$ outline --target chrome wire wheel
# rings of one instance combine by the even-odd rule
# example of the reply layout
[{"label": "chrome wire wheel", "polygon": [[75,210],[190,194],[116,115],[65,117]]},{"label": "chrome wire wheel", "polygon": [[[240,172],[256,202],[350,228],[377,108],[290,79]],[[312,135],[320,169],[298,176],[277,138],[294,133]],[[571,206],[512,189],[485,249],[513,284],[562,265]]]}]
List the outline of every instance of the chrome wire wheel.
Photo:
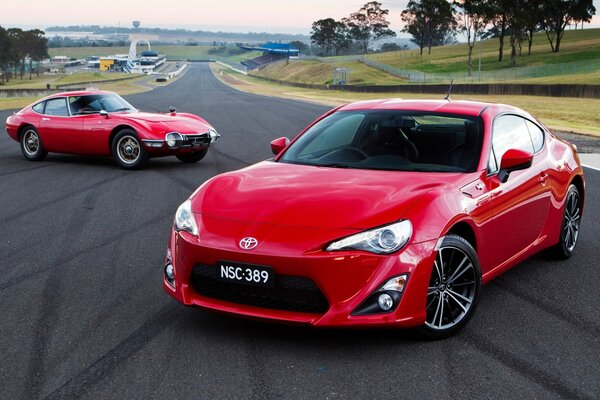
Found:
[{"label": "chrome wire wheel", "polygon": [[137,161],[140,156],[141,150],[140,145],[137,139],[130,135],[125,135],[118,139],[117,146],[117,154],[120,160],[125,164],[133,164]]},{"label": "chrome wire wheel", "polygon": [[579,234],[581,215],[581,203],[579,194],[577,190],[570,190],[565,203],[565,207],[563,229],[563,237],[565,249],[569,252],[573,252],[576,245]]},{"label": "chrome wire wheel", "polygon": [[23,135],[22,141],[23,143],[23,149],[26,154],[32,157],[36,155],[40,149],[40,140],[37,132],[32,129],[28,129]]},{"label": "chrome wire wheel", "polygon": [[455,327],[471,314],[471,309],[474,308],[479,286],[479,273],[472,256],[458,246],[446,245],[442,244],[438,251],[431,276],[427,293],[426,318],[425,326],[434,331],[448,331]]}]

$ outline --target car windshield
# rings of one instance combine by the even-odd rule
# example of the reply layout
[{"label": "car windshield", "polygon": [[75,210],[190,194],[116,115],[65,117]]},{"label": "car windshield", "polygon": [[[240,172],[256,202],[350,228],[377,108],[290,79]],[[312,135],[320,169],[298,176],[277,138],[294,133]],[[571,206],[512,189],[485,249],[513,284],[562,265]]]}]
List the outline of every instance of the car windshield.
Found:
[{"label": "car windshield", "polygon": [[369,110],[365,111],[340,111],[326,117],[311,127],[293,143],[280,159],[279,162],[342,168],[438,172],[469,172],[475,170],[479,160],[482,138],[482,122],[478,117],[411,111]]},{"label": "car windshield", "polygon": [[109,112],[136,112],[137,110],[131,105],[117,94],[91,94],[93,95],[75,96],[69,97],[69,106],[71,111],[71,115],[77,115],[94,113],[98,113],[102,110]]}]

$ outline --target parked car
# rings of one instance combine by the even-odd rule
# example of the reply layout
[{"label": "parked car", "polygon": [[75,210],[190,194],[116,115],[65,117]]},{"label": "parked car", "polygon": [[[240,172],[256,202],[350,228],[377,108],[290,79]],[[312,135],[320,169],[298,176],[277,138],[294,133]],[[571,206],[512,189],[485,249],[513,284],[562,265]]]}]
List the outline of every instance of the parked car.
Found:
[{"label": "parked car", "polygon": [[256,318],[318,326],[372,327],[377,326],[415,327],[429,338],[444,338],[462,329],[475,312],[482,285],[534,254],[549,247],[558,258],[569,258],[577,246],[585,193],[583,172],[575,147],[557,138],[538,120],[522,110],[506,105],[461,101],[382,100],[353,103],[328,112],[291,141],[283,137],[270,143],[276,158],[236,171],[222,174],[207,181],[178,208],[167,249],[163,281],[164,290],[181,303]]},{"label": "parked car", "polygon": [[141,112],[115,93],[103,91],[79,91],[61,93],[46,97],[24,108],[7,119],[6,128],[9,136],[20,143],[24,157],[32,161],[44,160],[48,152],[101,156],[113,156],[119,165],[126,169],[136,169],[143,168],[150,157],[169,156],[173,155],[183,162],[190,163],[200,161],[207,153],[209,146],[216,142],[220,136],[210,124],[200,117],[193,114],[179,113],[171,106],[169,113],[162,114]]}]

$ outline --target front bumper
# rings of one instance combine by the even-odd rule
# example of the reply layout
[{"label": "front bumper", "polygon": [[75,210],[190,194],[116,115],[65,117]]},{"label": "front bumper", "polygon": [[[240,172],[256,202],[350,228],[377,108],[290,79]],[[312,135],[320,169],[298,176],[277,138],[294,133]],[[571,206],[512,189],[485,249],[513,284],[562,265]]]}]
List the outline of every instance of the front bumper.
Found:
[{"label": "front bumper", "polygon": [[[436,240],[408,245],[399,252],[388,256],[381,256],[363,252],[350,251],[344,252],[327,252],[319,250],[301,254],[288,251],[271,251],[270,254],[206,246],[197,238],[185,232],[176,232],[172,230],[169,245],[175,276],[175,288],[163,279],[163,289],[180,302],[189,306],[196,306],[248,317],[325,327],[351,327],[386,326],[409,327],[421,325],[425,322],[426,292],[435,255]],[[216,269],[218,260],[226,260],[271,267],[277,276],[305,278],[313,282],[327,301],[323,311],[294,311],[271,308],[268,301],[262,303],[244,304],[243,297],[245,288],[241,285],[230,283],[233,294],[238,287],[238,296],[212,296],[213,292],[198,293],[198,266],[207,274],[212,266]],[[408,274],[408,280],[397,306],[391,312],[382,312],[366,315],[353,315],[357,308],[388,280],[401,274]],[[280,292],[280,297],[266,300],[281,301]],[[263,295],[269,297],[267,288]]]},{"label": "front bumper", "polygon": [[185,134],[179,135],[182,137],[182,141],[177,143],[177,147],[169,147],[166,142],[166,140],[158,139],[142,139],[143,146],[148,152],[154,155],[167,155],[180,154],[199,151],[207,148],[213,144],[217,140],[219,136],[215,139],[211,137],[209,133],[203,133],[201,134]]}]

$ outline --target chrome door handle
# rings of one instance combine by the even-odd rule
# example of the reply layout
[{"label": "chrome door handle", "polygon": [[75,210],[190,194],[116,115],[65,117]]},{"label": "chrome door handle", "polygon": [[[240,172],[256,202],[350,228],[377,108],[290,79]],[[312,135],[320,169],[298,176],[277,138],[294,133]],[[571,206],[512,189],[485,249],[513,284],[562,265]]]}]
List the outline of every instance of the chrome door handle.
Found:
[{"label": "chrome door handle", "polygon": [[51,119],[50,118],[42,117],[41,120],[44,121],[50,121]]}]

